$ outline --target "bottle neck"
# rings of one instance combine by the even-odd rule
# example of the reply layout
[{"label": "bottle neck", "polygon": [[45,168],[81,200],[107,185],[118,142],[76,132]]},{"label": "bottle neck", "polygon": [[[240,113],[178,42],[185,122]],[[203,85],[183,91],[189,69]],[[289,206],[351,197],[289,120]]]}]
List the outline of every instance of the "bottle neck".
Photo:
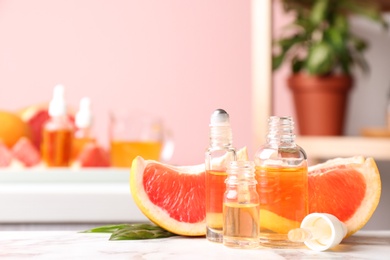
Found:
[{"label": "bottle neck", "polygon": [[281,117],[273,116],[269,118],[268,122],[268,126],[267,143],[268,143],[272,146],[294,146],[295,144],[295,136],[293,132],[294,128],[294,123],[291,117]]},{"label": "bottle neck", "polygon": [[210,146],[215,147],[231,147],[232,145],[232,131],[230,126],[210,126]]},{"label": "bottle neck", "polygon": [[232,161],[229,166],[229,167],[227,171],[228,176],[225,182],[226,182],[227,185],[245,185],[252,186],[253,184],[254,188],[257,183],[257,182],[255,178],[255,172],[254,163],[250,161]]}]

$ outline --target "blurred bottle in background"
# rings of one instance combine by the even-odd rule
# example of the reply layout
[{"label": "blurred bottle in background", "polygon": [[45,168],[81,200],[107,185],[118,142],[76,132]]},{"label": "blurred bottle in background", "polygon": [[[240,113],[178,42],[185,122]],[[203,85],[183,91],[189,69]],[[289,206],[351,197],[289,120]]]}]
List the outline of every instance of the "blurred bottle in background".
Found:
[{"label": "blurred bottle in background", "polygon": [[96,139],[93,130],[93,114],[90,97],[83,97],[80,101],[79,105],[79,109],[75,117],[75,125],[76,129],[74,133],[73,143],[72,148],[72,161],[76,160],[86,145],[90,143],[96,143]]},{"label": "blurred bottle in background", "polygon": [[51,99],[49,106],[49,113],[50,119],[45,124],[43,130],[41,148],[42,158],[46,166],[51,167],[65,167],[69,166],[71,161],[72,145],[73,134],[74,128],[73,124],[69,119],[67,115],[67,107],[65,99],[65,91],[64,86],[58,85],[54,87],[52,101]]}]

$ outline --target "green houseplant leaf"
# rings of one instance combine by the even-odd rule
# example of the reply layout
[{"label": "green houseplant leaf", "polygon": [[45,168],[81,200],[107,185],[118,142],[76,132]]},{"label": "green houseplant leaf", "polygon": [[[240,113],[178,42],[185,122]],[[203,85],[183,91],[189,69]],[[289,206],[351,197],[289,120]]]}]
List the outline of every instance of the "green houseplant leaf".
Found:
[{"label": "green houseplant leaf", "polygon": [[340,71],[346,74],[350,74],[353,66],[360,67],[363,71],[368,71],[368,64],[363,55],[366,50],[368,45],[366,40],[358,37],[351,32],[348,23],[348,17],[352,15],[365,17],[380,24],[383,28],[387,28],[387,24],[384,19],[377,6],[370,1],[358,0],[283,0],[283,5],[286,12],[295,12],[295,20],[286,28],[295,33],[286,33],[284,37],[274,40],[272,66],[273,70],[277,70],[284,63],[290,63],[293,73],[297,73],[305,71],[313,75],[325,75]]}]

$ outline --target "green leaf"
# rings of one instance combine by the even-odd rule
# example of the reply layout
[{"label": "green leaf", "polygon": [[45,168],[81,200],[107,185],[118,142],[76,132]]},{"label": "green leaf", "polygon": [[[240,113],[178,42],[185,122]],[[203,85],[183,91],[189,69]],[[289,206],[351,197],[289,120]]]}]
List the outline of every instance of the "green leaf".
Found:
[{"label": "green leaf", "polygon": [[333,55],[332,48],[325,42],[320,42],[315,44],[310,48],[309,53],[306,64],[306,68],[310,74],[326,74],[330,72],[331,72],[333,63]]},{"label": "green leaf", "polygon": [[142,224],[120,224],[116,225],[107,225],[94,228],[87,230],[79,232],[81,233],[112,233],[119,229],[121,229],[130,225],[144,225]]},{"label": "green leaf", "polygon": [[338,53],[342,52],[345,48],[344,38],[343,37],[339,30],[337,28],[331,27],[332,28],[328,28],[324,33],[324,36],[327,41],[335,51],[339,52]]},{"label": "green leaf", "polygon": [[342,14],[337,14],[334,16],[333,23],[333,27],[335,27],[342,35],[346,35],[348,33],[349,27],[348,21],[346,16]]},{"label": "green leaf", "polygon": [[275,42],[274,46],[279,47],[281,48],[280,54],[272,56],[272,69],[275,70],[279,68],[282,64],[286,58],[287,54],[290,50],[291,48],[300,46],[302,44],[306,42],[307,40],[306,36],[301,34],[296,34],[288,38],[281,39],[276,42]]},{"label": "green leaf", "polygon": [[272,57],[272,70],[276,70],[280,67],[283,62],[285,54],[283,52],[282,54],[275,56]]},{"label": "green leaf", "polygon": [[139,230],[131,228],[125,228],[118,230],[113,233],[112,234],[109,240],[133,240],[148,239],[165,238],[174,236],[178,236],[176,234],[172,233],[161,228],[156,226],[156,228],[152,229],[139,229]]},{"label": "green leaf", "polygon": [[368,45],[368,43],[364,40],[356,36],[351,34],[350,37],[350,43],[352,44],[353,48],[357,50],[357,51],[361,53],[367,49]]},{"label": "green leaf", "polygon": [[310,17],[311,22],[315,25],[321,24],[320,23],[324,20],[327,15],[328,10],[329,0],[318,0],[316,1],[315,1]]},{"label": "green leaf", "polygon": [[306,36],[302,34],[296,34],[288,38],[283,38],[276,42],[276,46],[277,45],[281,46],[282,52],[286,52],[293,46],[300,43],[305,41],[308,40]]},{"label": "green leaf", "polygon": [[82,233],[112,233],[109,240],[134,240],[145,239],[164,238],[173,236],[177,236],[177,235],[166,230],[158,226],[151,224],[139,223],[141,224],[129,224],[107,225],[80,232]]},{"label": "green leaf", "polygon": [[304,61],[299,59],[296,57],[295,57],[292,62],[292,69],[293,73],[297,73],[301,71],[303,68],[305,64],[305,62]]}]

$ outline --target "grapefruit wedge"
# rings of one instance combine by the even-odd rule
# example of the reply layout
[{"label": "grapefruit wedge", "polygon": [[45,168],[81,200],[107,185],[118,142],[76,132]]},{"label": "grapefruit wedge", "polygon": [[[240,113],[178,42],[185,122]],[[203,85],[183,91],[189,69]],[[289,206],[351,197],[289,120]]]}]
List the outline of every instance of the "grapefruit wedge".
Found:
[{"label": "grapefruit wedge", "polygon": [[380,200],[381,190],[381,182],[379,172],[376,164],[373,158],[367,158],[360,156],[346,158],[338,158],[329,160],[324,163],[309,167],[309,209],[310,213],[316,212],[327,213],[334,215],[347,226],[347,236],[351,235],[362,228],[368,222],[375,210]]},{"label": "grapefruit wedge", "polygon": [[[175,234],[186,236],[204,236],[206,231],[205,220],[205,165],[201,164],[192,166],[174,166],[165,164],[151,160],[145,160],[139,156],[133,160],[130,175],[130,186],[132,196],[136,204],[146,217],[159,226]],[[237,156],[239,160],[247,160],[248,157],[246,147],[237,152]],[[223,163],[227,159],[222,157],[212,163]]]}]

